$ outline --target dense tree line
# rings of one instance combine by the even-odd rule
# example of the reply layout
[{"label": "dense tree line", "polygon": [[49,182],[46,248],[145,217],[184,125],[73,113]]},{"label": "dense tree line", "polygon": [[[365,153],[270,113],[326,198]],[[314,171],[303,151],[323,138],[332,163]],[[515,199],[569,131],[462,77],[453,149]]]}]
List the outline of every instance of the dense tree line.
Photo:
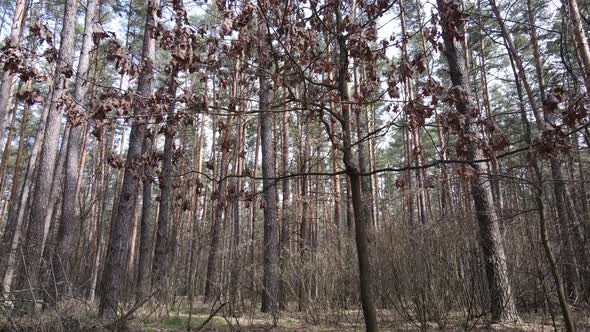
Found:
[{"label": "dense tree line", "polygon": [[193,307],[202,302],[211,307],[211,317],[221,311],[235,319],[252,310],[267,313],[275,325],[285,313],[295,312],[312,324],[344,324],[355,310],[363,314],[365,330],[396,329],[407,323],[426,331],[433,323],[467,330],[483,324],[517,324],[541,321],[569,331],[586,329],[590,296],[590,209],[586,187],[590,142],[589,122],[590,52],[588,41],[588,2],[581,0],[546,1],[454,0],[319,0],[245,1],[220,0],[210,3],[194,0],[19,0],[0,1],[1,67],[0,98],[0,231],[1,323],[14,330],[22,319],[60,311],[69,303],[85,303],[106,329],[123,330],[131,317],[171,306],[188,312],[187,331],[201,324],[191,320]]}]

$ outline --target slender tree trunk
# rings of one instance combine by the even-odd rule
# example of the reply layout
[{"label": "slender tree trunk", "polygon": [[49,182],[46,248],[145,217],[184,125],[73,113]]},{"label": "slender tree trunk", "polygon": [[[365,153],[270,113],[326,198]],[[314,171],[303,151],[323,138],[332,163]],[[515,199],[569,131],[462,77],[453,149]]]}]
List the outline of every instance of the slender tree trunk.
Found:
[{"label": "slender tree trunk", "polygon": [[253,294],[256,294],[256,258],[255,254],[256,244],[256,203],[254,194],[257,192],[257,183],[255,179],[258,174],[258,158],[260,147],[260,121],[257,122],[256,130],[255,143],[253,168],[253,177],[250,183],[250,192],[251,196],[250,215],[249,219],[250,225],[250,257],[251,269],[250,282],[249,284]]},{"label": "slender tree trunk", "polygon": [[232,249],[233,255],[231,265],[230,288],[229,299],[234,305],[238,303],[240,292],[240,268],[241,258],[240,249],[241,243],[240,216],[240,197],[242,190],[242,181],[240,176],[242,173],[242,159],[240,155],[243,149],[244,134],[245,126],[242,125],[240,116],[238,114],[237,121],[238,128],[237,139],[237,144],[234,155],[234,169],[233,174],[237,176],[234,181],[233,185],[232,202],[233,202],[232,213],[233,224],[232,229],[233,236]]},{"label": "slender tree trunk", "polygon": [[298,307],[299,311],[303,311],[307,305],[308,300],[307,283],[308,275],[307,266],[309,257],[307,248],[309,244],[308,240],[309,216],[310,205],[309,196],[309,176],[306,174],[310,172],[309,166],[310,162],[310,147],[311,149],[309,126],[301,121],[300,130],[301,136],[300,153],[300,159],[299,172],[303,175],[300,180],[301,219],[299,233],[299,241],[298,241],[300,265],[298,280]]},{"label": "slender tree trunk", "polygon": [[[188,296],[189,312],[189,316],[187,320],[187,330],[190,331],[191,327],[192,309],[193,305],[194,289],[193,273],[194,267],[198,266],[195,261],[194,263],[195,257],[198,253],[196,252],[198,231],[200,224],[199,212],[200,206],[202,186],[200,179],[201,177],[203,158],[204,131],[205,127],[205,117],[202,113],[198,138],[198,142],[195,147],[196,153],[196,158],[197,170],[195,182],[194,201],[195,201],[194,214],[194,224],[191,236],[191,245],[189,255]],[[206,210],[206,206],[204,206],[204,213]]]},{"label": "slender tree trunk", "polygon": [[[281,234],[280,238],[281,250],[281,302],[280,304],[282,310],[288,307],[287,289],[288,285],[286,281],[287,270],[289,255],[290,231],[291,212],[290,207],[291,194],[290,191],[290,179],[287,177],[282,180],[282,207]],[[289,172],[289,122],[290,114],[285,109],[282,118],[281,158],[282,176],[287,176]]]},{"label": "slender tree trunk", "polygon": [[90,282],[88,298],[91,303],[94,302],[96,291],[96,287],[98,283],[98,278],[100,265],[105,244],[104,234],[106,209],[107,207],[107,192],[110,185],[111,173],[106,171],[106,155],[113,151],[114,146],[115,132],[112,132],[108,148],[103,141],[101,145],[101,162],[99,167],[100,169],[100,183],[98,184],[100,192],[100,204],[98,207],[97,221],[96,242],[91,262]]}]

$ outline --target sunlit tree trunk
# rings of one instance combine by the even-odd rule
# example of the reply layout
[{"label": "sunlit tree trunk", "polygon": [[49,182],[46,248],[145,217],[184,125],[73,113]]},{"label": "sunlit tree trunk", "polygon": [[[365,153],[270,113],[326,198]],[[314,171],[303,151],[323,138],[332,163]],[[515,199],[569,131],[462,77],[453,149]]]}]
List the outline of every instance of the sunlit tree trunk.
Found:
[{"label": "sunlit tree trunk", "polygon": [[[73,267],[78,239],[80,220],[80,208],[78,188],[78,180],[80,164],[80,152],[83,142],[83,127],[81,123],[75,123],[71,120],[67,122],[71,128],[69,132],[69,137],[66,154],[63,199],[63,211],[57,235],[57,241],[52,263],[55,274],[55,285],[54,289],[56,293],[53,298],[57,301],[64,295],[72,295]],[[97,18],[98,8],[98,0],[88,0],[86,4],[86,15],[82,45],[78,65],[74,96],[77,103],[85,106],[85,99],[88,88],[88,75],[90,64],[90,56],[94,26]]]}]

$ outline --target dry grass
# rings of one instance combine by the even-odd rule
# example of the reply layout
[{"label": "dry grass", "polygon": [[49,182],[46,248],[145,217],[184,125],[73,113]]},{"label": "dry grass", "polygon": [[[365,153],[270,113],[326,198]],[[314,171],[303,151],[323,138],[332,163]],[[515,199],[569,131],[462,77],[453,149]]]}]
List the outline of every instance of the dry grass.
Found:
[{"label": "dry grass", "polygon": [[[225,307],[216,314],[201,331],[274,331],[278,332],[297,331],[324,332],[341,332],[363,331],[362,316],[357,310],[350,310],[343,313],[341,321],[319,324],[311,324],[305,320],[305,313],[290,311],[283,312],[274,326],[273,316],[253,310],[249,312],[242,312],[238,315],[232,314],[231,308]],[[0,324],[0,331],[36,331],[51,332],[74,331],[106,331],[106,323],[97,319],[97,312],[95,306],[90,305],[86,302],[77,300],[68,300],[54,308],[46,310],[41,315],[27,315],[19,318],[1,317]],[[186,331],[189,316],[187,304],[181,302],[175,307],[165,307],[152,303],[147,304],[131,316],[126,325],[128,331],[167,332]],[[489,326],[476,326],[473,331],[547,332],[554,331],[550,321],[531,316],[525,318],[525,323],[505,324],[496,324]],[[404,321],[392,311],[380,311],[380,331],[421,331],[418,326]],[[213,308],[198,301],[193,305],[191,324],[193,331],[208,319]],[[428,331],[464,331],[459,326],[458,322],[450,320],[449,327],[443,330],[433,323],[428,326]],[[585,326],[590,326],[587,317],[579,317],[579,324],[582,331]]]}]

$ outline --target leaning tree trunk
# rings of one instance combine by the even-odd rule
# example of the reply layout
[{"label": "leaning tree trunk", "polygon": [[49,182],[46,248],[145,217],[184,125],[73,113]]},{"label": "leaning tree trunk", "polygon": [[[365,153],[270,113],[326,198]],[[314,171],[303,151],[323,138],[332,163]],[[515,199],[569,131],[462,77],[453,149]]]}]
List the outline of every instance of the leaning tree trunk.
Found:
[{"label": "leaning tree trunk", "polygon": [[[479,164],[470,162],[473,172],[471,179],[471,194],[474,204],[480,232],[480,244],[484,257],[488,286],[490,291],[492,320],[500,322],[505,321],[514,321],[519,319],[516,309],[508,275],[503,241],[500,231],[497,217],[492,204],[491,190],[482,176]],[[471,97],[464,55],[466,51],[457,36],[464,30],[463,21],[450,21],[450,17],[456,15],[462,16],[461,6],[456,6],[454,2],[446,0],[437,0],[438,9],[441,16],[442,35],[444,42],[444,54],[447,60],[452,84],[454,84],[449,93],[455,93],[455,105],[459,113],[466,116],[463,129],[460,133],[468,143],[466,156],[468,161],[474,161],[481,153],[476,144],[470,136],[475,134],[476,129],[473,120],[469,118],[470,111],[476,108]]]},{"label": "leaning tree trunk", "polygon": [[[123,182],[116,209],[117,213],[111,224],[110,234],[102,280],[102,294],[99,309],[101,316],[107,318],[115,318],[121,302],[121,297],[125,292],[127,265],[134,207],[140,185],[140,180],[135,174],[134,165],[137,159],[141,157],[143,143],[146,131],[146,123],[141,120],[135,120],[131,129]],[[153,65],[155,54],[155,41],[152,29],[156,24],[156,12],[159,8],[160,0],[149,0],[147,7],[143,43],[142,56],[145,66],[138,81],[138,90],[139,98],[147,99],[151,92],[151,87],[153,79]],[[142,115],[144,110],[138,107],[133,112],[137,115]]]}]

